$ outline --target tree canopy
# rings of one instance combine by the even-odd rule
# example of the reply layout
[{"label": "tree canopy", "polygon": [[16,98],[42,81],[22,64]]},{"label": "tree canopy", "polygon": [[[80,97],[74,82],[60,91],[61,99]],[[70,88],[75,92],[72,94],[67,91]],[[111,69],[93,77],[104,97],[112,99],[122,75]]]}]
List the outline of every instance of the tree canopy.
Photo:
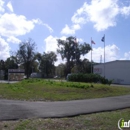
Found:
[{"label": "tree canopy", "polygon": [[16,54],[13,58],[18,62],[16,63],[21,64],[23,65],[25,70],[25,74],[27,75],[27,79],[30,75],[33,63],[36,59],[36,55],[35,57],[36,53],[36,50],[35,52],[36,47],[35,49],[36,45],[35,42],[31,39],[27,39],[29,40],[24,41],[19,44],[19,48],[16,53]]},{"label": "tree canopy", "polygon": [[69,37],[65,39],[67,40],[65,40],[57,39],[59,49],[58,47],[57,52],[61,55],[62,59],[66,59],[67,63],[67,66],[66,75],[72,71],[70,70],[74,67],[74,63],[78,65],[78,64],[80,61],[81,55],[85,55],[86,54],[91,50],[91,46],[87,43],[85,42],[82,44],[76,41],[76,38],[72,36]]},{"label": "tree canopy", "polygon": [[58,46],[57,53],[60,54],[63,60],[67,60],[65,64],[60,64],[56,67],[54,63],[57,61],[57,54],[54,52],[43,52],[43,54],[36,52],[36,45],[34,41],[31,38],[25,41],[22,41],[19,45],[19,47],[17,51],[12,53],[11,57],[7,58],[6,61],[1,60],[0,63],[0,70],[4,70],[5,73],[7,73],[8,69],[17,69],[18,67],[24,69],[25,69],[25,75],[26,75],[28,79],[29,77],[32,72],[39,72],[41,73],[43,77],[53,77],[55,74],[59,76],[60,77],[66,77],[67,74],[73,72],[75,73],[76,71],[74,70],[78,70],[78,72],[86,73],[90,73],[91,67],[91,63],[86,59],[81,59],[82,54],[83,56],[87,54],[91,49],[91,46],[87,43],[86,42],[82,43],[77,42],[77,40],[75,37],[71,36],[67,38],[66,39],[66,40],[57,39],[57,44]]},{"label": "tree canopy", "polygon": [[37,54],[37,58],[39,62],[39,69],[41,72],[44,78],[45,77],[52,77],[54,75],[55,71],[55,67],[54,62],[57,61],[57,55],[53,52],[47,52],[49,53],[44,52],[43,55],[39,53]]}]

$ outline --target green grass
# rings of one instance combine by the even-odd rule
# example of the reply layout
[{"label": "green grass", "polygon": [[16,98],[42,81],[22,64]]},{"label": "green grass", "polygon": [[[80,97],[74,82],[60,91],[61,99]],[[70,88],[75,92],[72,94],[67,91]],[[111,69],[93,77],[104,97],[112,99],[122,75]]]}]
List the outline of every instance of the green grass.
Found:
[{"label": "green grass", "polygon": [[[120,110],[109,112],[96,113],[96,114],[83,115],[69,118],[64,118],[42,119],[30,119],[14,121],[4,121],[0,122],[0,129],[3,130],[119,130],[117,124],[119,119],[122,118],[126,121],[129,121],[130,119],[130,108],[128,109]],[[129,128],[125,130],[129,130],[130,128]]]},{"label": "green grass", "polygon": [[31,79],[29,80],[24,80],[18,83],[12,84],[0,84],[0,98],[12,99],[25,100],[31,100],[36,101],[34,100],[51,101],[58,101],[71,100],[84,99],[99,98],[113,96],[123,95],[130,94],[130,88],[120,87],[98,84],[80,83],[56,81],[47,80],[39,79]]}]

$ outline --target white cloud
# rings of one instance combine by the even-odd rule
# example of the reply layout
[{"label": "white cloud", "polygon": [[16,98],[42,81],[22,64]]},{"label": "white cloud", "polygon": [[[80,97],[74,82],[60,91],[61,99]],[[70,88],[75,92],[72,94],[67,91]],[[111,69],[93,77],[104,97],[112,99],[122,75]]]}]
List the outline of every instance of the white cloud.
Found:
[{"label": "white cloud", "polygon": [[0,37],[0,59],[1,59],[5,60],[8,56],[9,58],[9,51],[10,49],[8,44],[5,40]]},{"label": "white cloud", "polygon": [[79,24],[75,24],[71,27],[75,30],[79,30],[81,28]]},{"label": "white cloud", "polygon": [[66,40],[67,37],[65,36],[60,37],[61,40]]},{"label": "white cloud", "polygon": [[62,29],[61,34],[70,35],[74,35],[76,30],[79,30],[81,28],[79,24],[75,24],[70,27],[68,25],[64,25],[66,26]]},{"label": "white cloud", "polygon": [[[36,19],[28,20],[27,19],[24,15],[17,15],[14,13],[5,13],[1,15],[0,16],[0,35],[2,36],[9,37],[13,36],[15,37],[27,34],[28,33],[33,30],[36,24],[42,25],[46,26],[49,30],[51,32],[53,32],[53,29],[47,24],[43,23],[40,19]],[[6,4],[8,5],[12,4],[10,3]]]},{"label": "white cloud", "polygon": [[66,26],[62,29],[61,34],[71,35],[75,34],[75,30],[74,30],[68,27],[70,26],[66,25],[64,25]]},{"label": "white cloud", "polygon": [[86,10],[85,12],[86,8],[86,4],[87,5],[85,2],[84,4],[81,8],[76,11],[76,14],[75,12],[71,19],[72,22],[76,24],[85,24],[88,20],[86,16]]},{"label": "white cloud", "polygon": [[130,60],[130,50],[129,52],[125,52],[124,55],[124,57],[119,59],[122,60]]},{"label": "white cloud", "polygon": [[4,12],[5,10],[3,6],[4,6],[4,1],[2,0],[0,0],[0,12]]},{"label": "white cloud", "polygon": [[42,19],[41,21],[38,17],[38,19],[33,20],[35,24],[36,23],[40,25],[42,25],[49,29],[50,33],[54,32],[53,31],[53,29],[47,24],[42,22]]},{"label": "white cloud", "polygon": [[[0,36],[3,36],[1,37],[3,38],[0,37],[0,58],[5,59],[8,57],[9,57],[9,43],[14,43],[16,44],[20,42],[20,40],[16,37],[19,36],[24,35],[28,33],[32,30],[34,29],[35,25],[40,23],[40,20],[39,19],[35,19],[29,20],[23,15],[17,15],[14,13],[13,12],[13,7],[10,1],[9,3],[8,1],[7,5],[3,5],[5,4],[4,0],[0,0]],[[11,12],[12,13],[7,13],[5,9],[5,7],[9,7],[8,8]]]},{"label": "white cloud", "polygon": [[[106,62],[116,60],[119,58],[119,51],[120,49],[114,44],[112,45],[107,45],[105,48],[105,60]],[[92,55],[92,60],[96,62],[100,62],[100,59],[102,55],[102,64],[104,61],[104,48],[100,47],[96,48],[93,48]],[[91,52],[89,52],[85,57],[91,61]]]},{"label": "white cloud", "polygon": [[17,38],[13,36],[9,36],[11,37],[7,38],[7,42],[17,44],[21,42],[22,41]]},{"label": "white cloud", "polygon": [[62,60],[61,55],[59,54],[57,54],[57,61],[55,62],[55,66],[57,66],[62,63],[65,63],[66,61],[67,60]]},{"label": "white cloud", "polygon": [[53,30],[49,25],[44,23],[43,25],[49,29],[50,33],[54,32],[53,31]]},{"label": "white cloud", "polygon": [[[58,49],[57,43],[57,39],[66,40],[66,37],[65,36],[59,37],[61,38],[55,37],[54,37],[51,35],[49,36],[44,40],[46,47],[45,52],[49,52],[52,51],[56,53],[57,53],[57,49]],[[56,66],[61,63],[64,63],[66,61],[62,61],[62,59],[60,55],[61,54],[57,54],[57,57],[58,61],[56,62],[55,63]]]},{"label": "white cloud", "polygon": [[118,3],[118,0],[92,0],[90,4],[89,4],[86,2],[84,3],[82,7],[75,12],[71,19],[74,24],[87,24],[85,23],[90,22],[94,23],[94,27],[97,31],[101,31],[107,29],[109,27],[117,26],[116,25],[116,16],[120,14],[127,16],[130,15],[130,6],[127,7],[127,6],[120,7]]},{"label": "white cloud", "polygon": [[55,37],[54,37],[51,35],[49,36],[44,40],[46,45],[46,47],[45,52],[52,51],[56,52],[57,48],[58,48],[57,45],[57,40],[55,40],[59,38]]},{"label": "white cloud", "polygon": [[3,14],[0,18],[0,35],[8,37],[12,36],[16,36],[25,35],[27,33],[28,33],[33,29],[34,29],[36,21],[37,20],[33,21],[35,20],[27,20],[25,16],[21,15],[17,15],[12,13],[13,14],[4,13],[6,14]]},{"label": "white cloud", "polygon": [[38,18],[36,19],[31,20],[36,24],[42,25],[43,23],[41,19]]},{"label": "white cloud", "polygon": [[83,39],[81,38],[77,38],[77,42],[78,42],[82,43],[83,41]]},{"label": "white cloud", "polygon": [[130,60],[130,50],[128,53],[127,51],[124,55],[126,59]]},{"label": "white cloud", "polygon": [[130,6],[128,7],[123,7],[120,11],[122,15],[126,15],[126,16],[130,15]]},{"label": "white cloud", "polygon": [[13,12],[13,9],[11,1],[10,0],[7,4],[8,9],[12,12]]}]

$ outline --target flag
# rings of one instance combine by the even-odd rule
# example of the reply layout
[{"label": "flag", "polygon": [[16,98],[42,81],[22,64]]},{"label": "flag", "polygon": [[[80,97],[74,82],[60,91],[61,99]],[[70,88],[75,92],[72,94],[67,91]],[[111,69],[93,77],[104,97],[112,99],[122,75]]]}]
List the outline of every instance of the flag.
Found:
[{"label": "flag", "polygon": [[95,44],[96,43],[92,40],[91,39],[91,44]]},{"label": "flag", "polygon": [[75,36],[73,39],[70,40],[77,44],[77,40]]},{"label": "flag", "polygon": [[77,40],[75,36],[74,41],[76,44],[77,42]]},{"label": "flag", "polygon": [[103,42],[105,42],[105,35],[104,35],[101,40]]}]

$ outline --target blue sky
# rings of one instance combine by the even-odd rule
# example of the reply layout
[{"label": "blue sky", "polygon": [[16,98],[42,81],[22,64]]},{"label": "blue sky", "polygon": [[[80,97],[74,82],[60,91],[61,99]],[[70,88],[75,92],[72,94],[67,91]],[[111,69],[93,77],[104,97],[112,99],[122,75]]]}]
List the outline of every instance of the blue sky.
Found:
[{"label": "blue sky", "polygon": [[[130,43],[130,1],[128,0],[20,0],[0,0],[0,59],[5,59],[9,57],[10,51],[16,51],[20,42],[29,39],[27,38],[32,38],[36,42],[37,46],[37,52],[41,53],[51,51],[56,51],[57,47],[56,39],[65,39],[69,36],[75,36],[82,45],[84,42],[91,43],[91,37],[96,44],[93,47],[93,61],[100,62],[100,57],[102,54],[102,61],[103,63],[104,43],[100,41],[105,33],[106,55],[106,61],[119,60],[130,60],[130,47],[128,46]],[[90,60],[91,55],[89,53],[81,58],[87,58]],[[58,54],[58,61],[56,65],[63,62]]]}]

